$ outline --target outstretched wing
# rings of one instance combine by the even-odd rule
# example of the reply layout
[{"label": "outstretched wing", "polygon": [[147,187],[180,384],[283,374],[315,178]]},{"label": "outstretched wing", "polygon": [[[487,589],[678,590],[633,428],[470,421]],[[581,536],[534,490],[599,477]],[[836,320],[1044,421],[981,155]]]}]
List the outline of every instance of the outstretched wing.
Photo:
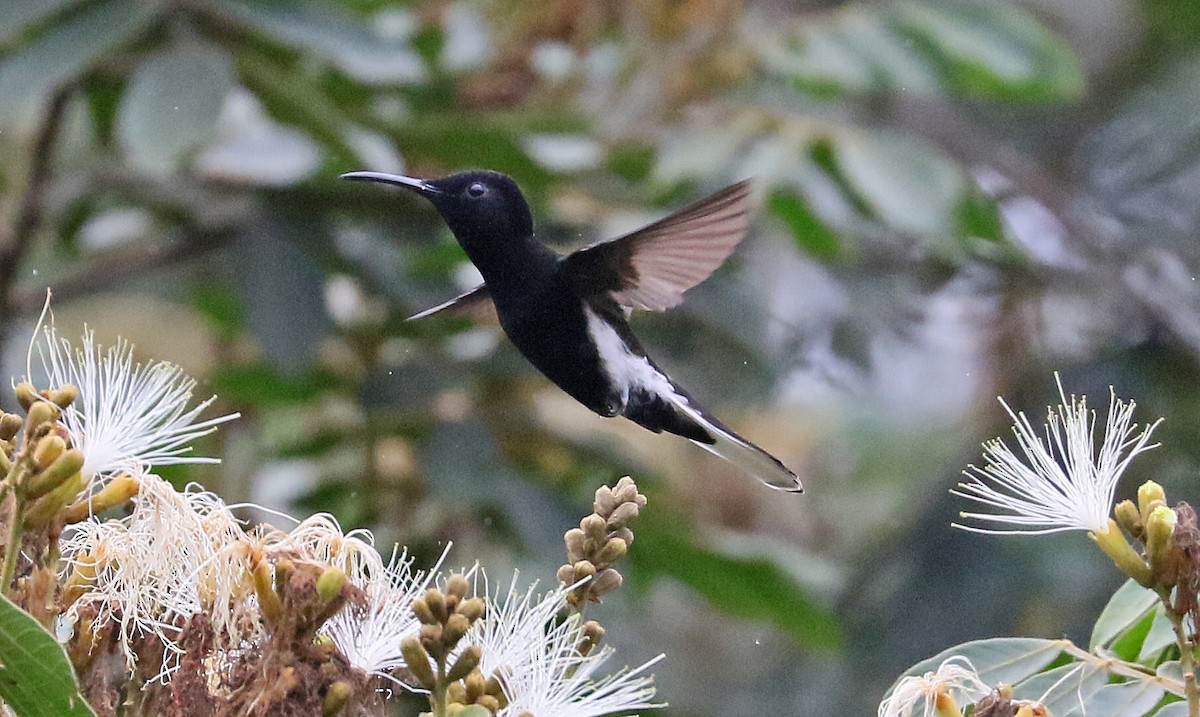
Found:
[{"label": "outstretched wing", "polygon": [[436,315],[465,317],[480,323],[498,323],[495,308],[488,289],[483,283],[474,288],[448,301],[420,312],[410,317],[405,321],[413,321]]},{"label": "outstretched wing", "polygon": [[659,311],[678,305],[684,292],[704,280],[723,263],[746,233],[749,223],[747,200],[750,188],[749,179],[721,190],[637,231],[616,239],[590,245],[562,259],[562,268],[582,294],[608,293],[621,306]]}]

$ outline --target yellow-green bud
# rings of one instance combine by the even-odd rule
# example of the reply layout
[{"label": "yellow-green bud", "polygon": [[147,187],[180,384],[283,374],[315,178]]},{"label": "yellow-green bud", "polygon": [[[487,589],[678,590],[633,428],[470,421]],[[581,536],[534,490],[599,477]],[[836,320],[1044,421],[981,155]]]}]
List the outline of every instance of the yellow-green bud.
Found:
[{"label": "yellow-green bud", "polygon": [[0,440],[8,441],[13,439],[23,424],[21,417],[15,414],[0,412]]},{"label": "yellow-green bud", "polygon": [[21,382],[14,388],[16,397],[22,409],[28,412],[32,405],[42,399],[34,386],[28,382]]},{"label": "yellow-green bud", "polygon": [[347,582],[347,576],[343,571],[337,568],[328,568],[321,573],[316,582],[316,590],[318,595],[322,602],[327,604],[332,602],[341,596],[342,591]]},{"label": "yellow-green bud", "polygon": [[595,554],[594,561],[597,566],[605,567],[613,564],[626,554],[627,550],[627,546],[623,539],[617,538],[610,538],[601,550]]},{"label": "yellow-green bud", "polygon": [[475,706],[488,712],[494,715],[501,709],[500,701],[494,696],[490,694],[486,694],[478,698]]},{"label": "yellow-green bud", "polygon": [[60,388],[46,392],[45,397],[53,403],[64,409],[76,400],[78,396],[78,388],[72,384],[64,384]]},{"label": "yellow-green bud", "polygon": [[1160,568],[1159,563],[1167,556],[1170,541],[1177,523],[1177,516],[1175,511],[1165,506],[1158,506],[1151,511],[1146,522],[1146,530],[1145,553],[1153,568]]},{"label": "yellow-green bud", "polygon": [[448,680],[455,681],[466,678],[479,664],[482,654],[482,648],[477,645],[472,645],[463,651],[453,665],[447,675]]},{"label": "yellow-green bud", "polygon": [[33,502],[31,506],[26,511],[23,523],[26,530],[36,530],[49,523],[65,506],[74,501],[85,487],[87,482],[79,472],[75,472],[50,492]]},{"label": "yellow-green bud", "polygon": [[353,693],[353,688],[349,683],[343,680],[338,680],[329,685],[326,692],[322,708],[322,717],[336,717],[345,707]]},{"label": "yellow-green bud", "polygon": [[[77,449],[60,452],[48,466],[33,475],[21,488],[21,493],[26,500],[34,500],[48,493],[62,485],[82,468],[84,461],[83,453]],[[54,452],[54,443],[46,454]],[[40,447],[46,439],[38,443]]]},{"label": "yellow-green bud", "polygon": [[454,613],[448,617],[444,627],[443,636],[443,641],[447,646],[452,647],[463,637],[471,626],[471,622],[463,615],[459,613]]},{"label": "yellow-green bud", "polygon": [[110,480],[100,491],[89,498],[78,501],[66,508],[62,515],[65,524],[69,524],[81,521],[93,514],[98,514],[124,503],[137,494],[140,488],[140,482],[129,474],[121,473]]},{"label": "yellow-green bud", "polygon": [[1143,521],[1145,521],[1151,511],[1158,505],[1165,505],[1165,493],[1162,487],[1154,481],[1147,481],[1137,489],[1137,502]]},{"label": "yellow-green bud", "polygon": [[457,609],[457,613],[463,616],[470,622],[474,622],[482,617],[485,611],[486,606],[483,598],[471,598],[465,600],[460,603]]},{"label": "yellow-green bud", "polygon": [[1107,553],[1119,569],[1144,587],[1152,587],[1152,578],[1150,568],[1143,559],[1130,545],[1114,520],[1110,519],[1105,529],[1089,532],[1089,537],[1093,539],[1101,549]]},{"label": "yellow-green bud", "polygon": [[41,470],[48,468],[66,449],[66,443],[62,437],[52,434],[45,436],[38,441],[34,449],[33,456],[33,460],[36,467]]},{"label": "yellow-green bud", "polygon": [[29,407],[27,417],[27,430],[30,431],[45,424],[58,420],[61,413],[60,409],[52,403],[42,400],[38,400]]},{"label": "yellow-green bud", "polygon": [[1140,512],[1134,503],[1129,500],[1122,500],[1114,507],[1113,514],[1114,518],[1120,527],[1129,533],[1133,537],[1140,539],[1143,533],[1143,525]]},{"label": "yellow-green bud", "polygon": [[[499,709],[498,703],[495,698],[485,694],[481,699],[481,703],[463,706],[457,713],[455,717],[492,717]],[[482,700],[489,700],[489,704],[484,704]],[[493,708],[490,703],[496,703]]]},{"label": "yellow-green bud", "polygon": [[416,637],[405,637],[401,644],[401,651],[408,669],[421,686],[431,691],[437,683],[430,664],[430,656]]},{"label": "yellow-green bud", "polygon": [[269,623],[277,622],[283,613],[283,604],[273,585],[270,565],[265,561],[257,564],[252,573],[257,598],[262,615]]},{"label": "yellow-green bud", "polygon": [[424,597],[417,597],[412,604],[412,611],[421,623],[429,625],[432,624],[439,624],[439,621],[434,617]]},{"label": "yellow-green bud", "polygon": [[457,573],[450,576],[447,582],[447,592],[452,595],[460,599],[464,597],[470,586],[468,580],[462,575]]},{"label": "yellow-green bud", "polygon": [[425,594],[424,599],[435,620],[440,623],[445,621],[448,616],[444,597],[441,591],[435,588],[429,588]]}]

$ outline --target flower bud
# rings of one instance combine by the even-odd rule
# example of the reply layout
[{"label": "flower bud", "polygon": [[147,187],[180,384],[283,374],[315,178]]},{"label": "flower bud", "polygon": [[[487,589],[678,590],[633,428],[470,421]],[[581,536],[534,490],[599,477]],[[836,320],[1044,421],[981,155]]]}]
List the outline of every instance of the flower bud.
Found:
[{"label": "flower bud", "polygon": [[82,521],[91,515],[98,514],[124,503],[136,495],[140,488],[140,482],[130,474],[122,473],[113,478],[97,493],[76,502],[64,509],[62,516],[64,523],[68,524]]},{"label": "flower bud", "polygon": [[272,583],[271,567],[266,561],[257,563],[252,573],[257,598],[262,616],[270,623],[277,622],[283,613],[282,603]]},{"label": "flower bud", "polygon": [[26,420],[27,432],[31,432],[35,429],[45,424],[57,421],[61,414],[60,409],[52,403],[39,399],[29,407]]},{"label": "flower bud", "polygon": [[457,598],[462,599],[470,588],[469,583],[463,575],[456,573],[451,575],[447,582],[447,592]]},{"label": "flower bud", "polygon": [[66,408],[78,398],[78,388],[72,384],[63,384],[60,388],[47,391],[44,397],[62,409]]},{"label": "flower bud", "polygon": [[36,530],[46,525],[60,513],[66,505],[76,500],[77,496],[84,490],[87,482],[79,472],[75,472],[50,492],[36,500],[32,504],[26,511],[23,523],[26,530]]},{"label": "flower bud", "polygon": [[420,630],[420,643],[433,658],[438,659],[444,656],[446,652],[443,637],[443,627],[439,624],[434,625],[423,625]]},{"label": "flower bud", "polygon": [[589,585],[590,590],[597,598],[619,588],[623,581],[623,578],[619,572],[612,568],[608,568],[597,573],[595,577]]},{"label": "flower bud", "polygon": [[7,413],[0,411],[0,440],[8,441],[12,440],[20,429],[23,423],[21,417],[15,414]]},{"label": "flower bud", "polygon": [[588,655],[602,640],[606,631],[599,623],[594,620],[588,620],[582,627],[582,639],[577,649],[580,654],[584,656]]},{"label": "flower bud", "polygon": [[15,386],[15,394],[21,408],[28,412],[34,403],[42,400],[35,388],[30,382],[22,382]]},{"label": "flower bud", "polygon": [[576,583],[574,570],[572,565],[567,564],[559,567],[556,573],[556,576],[559,583],[565,585],[570,585]]},{"label": "flower bud", "polygon": [[443,636],[443,641],[447,646],[452,648],[466,633],[470,627],[471,623],[466,617],[458,613],[454,613],[448,617],[444,627]]},{"label": "flower bud", "polygon": [[627,547],[632,544],[634,537],[633,533],[628,527],[623,527],[617,530],[616,530],[611,533],[612,537],[619,538],[625,542]]},{"label": "flower bud", "polygon": [[[77,449],[72,449],[58,454],[52,463],[40,471],[32,475],[21,489],[21,493],[26,500],[34,500],[61,486],[70,478],[79,472],[83,465],[84,459],[83,453]],[[47,453],[52,453],[56,444],[52,444]],[[41,446],[46,439],[44,439],[37,445]],[[67,498],[74,498],[73,494]],[[65,504],[65,500],[58,507]]]},{"label": "flower bud", "polygon": [[573,528],[564,533],[564,539],[568,560],[573,563],[586,557],[585,535],[582,529],[578,528]]},{"label": "flower bud", "polygon": [[481,618],[485,612],[486,604],[482,598],[471,598],[465,600],[460,603],[457,609],[457,613],[465,617],[468,621],[472,623]]},{"label": "flower bud", "polygon": [[607,538],[606,529],[606,523],[605,519],[595,514],[590,514],[582,519],[580,523],[580,527],[584,534],[587,542],[590,546],[598,546],[603,545]]},{"label": "flower bud", "polygon": [[1152,578],[1150,568],[1143,559],[1130,545],[1114,520],[1110,519],[1105,529],[1089,532],[1089,537],[1103,550],[1107,553],[1120,570],[1144,587],[1152,587]]},{"label": "flower bud", "polygon": [[638,516],[640,508],[636,502],[626,502],[617,507],[611,516],[608,520],[607,527],[614,530],[625,527],[632,520]]},{"label": "flower bud", "polygon": [[424,600],[433,616],[438,623],[444,622],[448,616],[446,607],[444,597],[441,591],[435,588],[430,588],[425,592]]},{"label": "flower bud", "polygon": [[1158,506],[1151,511],[1147,518],[1146,527],[1145,553],[1152,567],[1157,570],[1169,551],[1169,545],[1177,523],[1177,517],[1175,511],[1165,506]]},{"label": "flower bud", "polygon": [[426,624],[438,624],[439,622],[434,616],[431,611],[428,604],[423,596],[414,599],[411,610],[421,623]]},{"label": "flower bud", "polygon": [[606,567],[616,562],[627,553],[627,545],[621,538],[610,538],[600,551],[595,554],[593,560],[596,565],[602,567]]},{"label": "flower bud", "polygon": [[474,702],[487,693],[487,686],[486,681],[481,672],[477,671],[471,671],[464,677],[465,689],[467,698],[470,702]]},{"label": "flower bud", "polygon": [[331,603],[341,596],[343,589],[347,582],[347,576],[343,571],[337,568],[328,568],[321,573],[316,582],[316,591],[321,601],[325,604]]},{"label": "flower bud", "polygon": [[1131,500],[1122,500],[1114,507],[1113,515],[1118,525],[1136,539],[1141,539],[1143,532],[1143,525],[1140,512]]},{"label": "flower bud", "polygon": [[466,678],[479,665],[482,654],[482,648],[477,645],[472,645],[464,650],[459,656],[447,674],[447,679],[454,681]]},{"label": "flower bud", "polygon": [[591,577],[596,574],[597,570],[594,564],[587,560],[577,561],[573,566],[572,565],[576,581]]},{"label": "flower bud", "polygon": [[1165,493],[1162,487],[1154,481],[1147,481],[1137,489],[1137,501],[1140,513],[1144,522],[1152,510],[1159,505],[1165,505]]},{"label": "flower bud", "polygon": [[349,683],[343,680],[337,680],[331,684],[327,688],[322,708],[322,717],[336,717],[345,707],[353,693],[353,688]]},{"label": "flower bud", "polygon": [[610,514],[613,509],[621,502],[616,499],[612,489],[604,484],[596,490],[593,506],[595,513],[604,516]]},{"label": "flower bud", "polygon": [[57,435],[51,434],[45,436],[38,441],[34,449],[33,456],[33,460],[36,467],[40,470],[46,470],[66,449],[66,443],[64,439]]},{"label": "flower bud", "polygon": [[418,682],[420,686],[428,690],[433,690],[437,683],[430,664],[430,657],[418,639],[410,636],[403,639],[401,643],[401,651],[408,669]]}]

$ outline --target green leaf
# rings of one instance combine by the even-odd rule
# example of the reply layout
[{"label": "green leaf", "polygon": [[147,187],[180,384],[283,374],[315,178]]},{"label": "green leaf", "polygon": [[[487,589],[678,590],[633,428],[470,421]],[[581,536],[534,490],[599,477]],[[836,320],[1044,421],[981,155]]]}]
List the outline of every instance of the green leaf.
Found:
[{"label": "green leaf", "polygon": [[426,73],[424,62],[406,38],[384,37],[363,19],[349,12],[339,11],[333,3],[320,4],[295,0],[281,0],[242,2],[228,0],[217,5],[233,17],[283,43],[303,49],[328,61],[343,72],[361,82],[378,85],[419,82]]},{"label": "green leaf", "polygon": [[1166,615],[1164,607],[1160,604],[1154,608],[1153,618],[1136,659],[1139,663],[1148,664],[1153,664],[1165,649],[1177,643],[1175,633],[1170,620]]},{"label": "green leaf", "polygon": [[99,58],[127,43],[147,27],[155,15],[155,4],[140,0],[110,0],[95,3],[55,25],[31,42],[19,48],[0,61],[0,111],[0,124],[20,117],[30,104],[55,87],[74,78],[91,67]]},{"label": "green leaf", "polygon": [[1079,63],[1069,45],[1024,11],[1012,4],[976,2],[969,0],[911,0],[895,5],[895,23],[940,69],[947,91],[962,96],[1025,101],[1061,101],[1077,99],[1084,93],[1085,81]]},{"label": "green leaf", "polygon": [[1056,716],[1073,712],[1080,704],[1088,699],[1108,683],[1109,673],[1099,665],[1071,662],[1035,675],[1014,686],[1012,695],[1017,699],[1035,700],[1047,707],[1050,713]]},{"label": "green leaf", "polygon": [[4,7],[4,23],[0,25],[0,43],[7,43],[29,27],[73,5],[78,4],[81,0],[5,0]]},{"label": "green leaf", "polygon": [[1154,592],[1139,585],[1130,578],[1116,590],[1102,611],[1095,624],[1089,644],[1089,649],[1093,651],[1100,647],[1108,646],[1120,635],[1139,623],[1144,617],[1160,600]]},{"label": "green leaf", "polygon": [[121,105],[116,127],[117,136],[132,165],[150,174],[165,176],[177,170],[186,158],[214,138],[224,99],[234,86],[235,78],[232,63],[224,52],[210,47],[190,46],[153,55],[143,62],[133,75]]},{"label": "green leaf", "polygon": [[644,512],[634,527],[637,538],[629,557],[636,566],[638,576],[674,578],[695,590],[716,607],[733,615],[770,621],[791,635],[801,644],[814,649],[835,649],[841,642],[840,628],[833,612],[810,595],[771,560],[731,557],[696,543],[689,530],[673,519],[655,511]]},{"label": "green leaf", "polygon": [[1123,632],[1109,645],[1108,649],[1122,659],[1128,661],[1133,661],[1140,653],[1145,640],[1153,624],[1154,616],[1152,612],[1147,612],[1138,622],[1133,624],[1129,629]]},{"label": "green leaf", "polygon": [[1119,715],[1123,717],[1137,717],[1148,713],[1158,704],[1164,693],[1163,688],[1149,679],[1103,685],[1089,696],[1077,696],[1074,709],[1059,711],[1048,705],[1049,713],[1063,717],[1088,717],[1096,715]]},{"label": "green leaf", "polygon": [[821,222],[809,209],[803,199],[796,194],[776,187],[768,196],[766,205],[769,212],[782,220],[790,231],[798,246],[811,255],[819,259],[835,259],[841,250],[838,236]]},{"label": "green leaf", "polygon": [[969,660],[978,673],[984,683],[993,685],[1004,684],[1016,684],[1037,673],[1056,659],[1062,651],[1063,645],[1061,641],[1032,638],[994,638],[969,642],[950,648],[909,668],[901,677],[936,671],[943,662],[951,657],[960,656]]},{"label": "green leaf", "polygon": [[818,96],[852,93],[938,94],[962,97],[1030,101],[1064,101],[1078,98],[1084,90],[1083,72],[1069,45],[1029,14],[1010,4],[978,2],[970,0],[910,0],[897,3],[851,5],[830,13],[805,16],[789,29],[764,28],[757,48],[763,66],[770,73]]},{"label": "green leaf", "polygon": [[80,694],[78,681],[65,652],[57,640],[36,621],[6,597],[0,595],[0,698],[19,717],[96,717]]},{"label": "green leaf", "polygon": [[299,376],[285,375],[265,364],[245,364],[221,369],[212,378],[213,385],[222,398],[238,403],[247,403],[263,406],[283,405],[311,400],[321,392],[337,386],[337,379],[331,375],[318,371]]},{"label": "green leaf", "polygon": [[955,212],[967,186],[958,165],[940,152],[908,138],[846,131],[841,131],[832,136],[833,160],[837,169],[851,188],[876,217],[900,231],[915,235],[944,233],[952,227]]}]

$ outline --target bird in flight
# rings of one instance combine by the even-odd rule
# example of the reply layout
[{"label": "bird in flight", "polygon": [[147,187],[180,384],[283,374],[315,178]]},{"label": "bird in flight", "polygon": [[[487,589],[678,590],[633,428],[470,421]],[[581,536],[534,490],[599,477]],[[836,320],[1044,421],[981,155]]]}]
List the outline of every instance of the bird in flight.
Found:
[{"label": "bird in flight", "polygon": [[410,317],[414,320],[446,312],[494,308],[501,327],[520,353],[557,386],[601,417],[622,415],[651,431],[679,434],[778,490],[802,492],[799,478],[778,459],[744,438],[703,409],[652,361],[626,322],[633,309],[660,311],[681,304],[683,292],[707,278],[730,254],[747,231],[749,181],[738,182],[629,234],[561,255],[535,238],[531,211],[517,184],[508,176],[492,171],[469,171],[431,180],[361,170],[341,175],[345,179],[389,183],[419,194],[433,204],[482,276],[482,284],[456,298]]}]

